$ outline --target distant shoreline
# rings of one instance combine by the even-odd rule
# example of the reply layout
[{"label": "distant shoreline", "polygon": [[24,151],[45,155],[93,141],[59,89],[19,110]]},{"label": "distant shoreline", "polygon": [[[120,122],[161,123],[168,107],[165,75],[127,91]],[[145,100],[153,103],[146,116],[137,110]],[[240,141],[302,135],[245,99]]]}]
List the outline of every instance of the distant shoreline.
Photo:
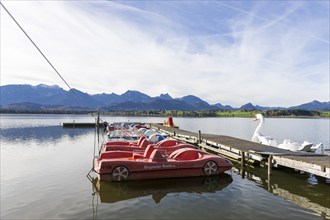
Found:
[{"label": "distant shoreline", "polygon": [[[314,119],[321,118],[330,118],[330,111],[320,111],[298,110],[270,110],[264,111],[250,110],[252,111],[242,110],[226,111],[220,110],[208,111],[210,110],[200,111],[194,111],[172,110],[163,110],[159,111],[152,110],[148,111],[114,111],[100,112],[100,114],[104,116],[125,117],[166,117],[170,116],[174,117],[195,118],[197,117],[202,118],[212,118],[210,117],[219,118],[253,118],[256,114],[261,113],[268,118],[310,118]],[[95,115],[99,111],[79,111],[57,110],[49,110],[45,111],[43,110],[38,111],[22,110],[6,110],[0,109],[0,115],[13,114],[55,114],[78,115],[84,115],[93,113]]]}]

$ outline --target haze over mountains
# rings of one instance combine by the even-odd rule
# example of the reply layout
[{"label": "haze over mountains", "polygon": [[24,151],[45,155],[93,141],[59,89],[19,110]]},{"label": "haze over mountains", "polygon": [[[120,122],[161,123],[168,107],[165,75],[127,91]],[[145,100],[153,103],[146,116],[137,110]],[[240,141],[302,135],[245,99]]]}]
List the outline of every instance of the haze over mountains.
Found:
[{"label": "haze over mountains", "polygon": [[154,110],[191,110],[195,111],[202,110],[259,110],[282,109],[299,109],[310,110],[329,111],[330,102],[322,102],[315,100],[311,102],[287,108],[281,107],[265,107],[248,103],[238,108],[233,107],[219,103],[212,105],[201,99],[193,95],[189,95],[179,98],[173,98],[168,93],[162,94],[156,97],[151,97],[138,91],[130,90],[120,95],[114,93],[108,94],[103,93],[99,94],[91,95],[75,89],[67,91],[56,85],[50,86],[42,84],[35,86],[25,84],[23,85],[10,85],[0,86],[1,92],[1,108],[6,109],[34,110],[55,109],[80,110],[93,110],[100,108],[104,111],[131,111]]}]

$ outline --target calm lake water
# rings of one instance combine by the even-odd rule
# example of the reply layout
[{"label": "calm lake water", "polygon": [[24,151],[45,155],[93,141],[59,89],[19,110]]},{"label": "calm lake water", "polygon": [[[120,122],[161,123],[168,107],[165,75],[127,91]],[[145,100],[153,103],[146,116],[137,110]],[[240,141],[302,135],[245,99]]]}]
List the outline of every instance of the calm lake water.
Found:
[{"label": "calm lake water", "polygon": [[[60,125],[64,122],[95,122],[91,116],[86,115],[1,115],[1,219],[309,219],[330,219],[330,183],[312,176],[289,170],[274,170],[270,180],[267,176],[267,170],[261,167],[253,168],[247,166],[243,170],[238,163],[232,170],[214,178],[193,178],[140,181],[120,183],[90,181],[86,176],[92,166],[94,145],[97,141],[94,129],[65,129]],[[322,142],[325,148],[329,148],[329,134],[330,119],[276,119],[266,118],[263,134],[273,136],[280,143],[285,137],[300,142],[305,140],[316,143]],[[244,139],[250,140],[257,125],[251,118],[174,118],[174,122],[182,129],[195,132],[199,130],[204,133],[228,135]],[[167,118],[153,117],[103,117],[102,119],[109,122],[162,122]]]}]

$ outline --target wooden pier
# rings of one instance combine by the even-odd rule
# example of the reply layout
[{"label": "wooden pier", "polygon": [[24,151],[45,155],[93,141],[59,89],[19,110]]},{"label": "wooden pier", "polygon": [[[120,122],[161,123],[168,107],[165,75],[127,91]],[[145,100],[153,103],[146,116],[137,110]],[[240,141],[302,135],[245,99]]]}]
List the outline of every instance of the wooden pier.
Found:
[{"label": "wooden pier", "polygon": [[[63,128],[94,128],[96,127],[96,123],[76,123],[73,121],[74,122],[65,123],[61,124],[63,125]],[[105,127],[104,126],[103,123],[100,123],[99,126],[101,128]]]},{"label": "wooden pier", "polygon": [[[94,128],[96,127],[96,123],[94,122],[95,123],[91,122],[93,123],[87,122],[75,122],[73,119],[73,122],[68,122],[62,123],[63,128]],[[99,123],[99,128],[104,128],[105,126],[105,124],[103,123]],[[145,123],[137,122],[128,122],[131,123],[139,124],[143,124]]]},{"label": "wooden pier", "polygon": [[168,126],[164,126],[161,124],[150,123],[149,126],[161,132],[165,133],[173,138],[197,145],[203,150],[211,151],[213,152],[234,160],[240,161],[243,166],[247,163],[267,165],[268,169],[268,173],[270,176],[272,167],[286,167],[316,175],[325,178],[330,178],[330,156],[326,155],[307,152],[294,152],[245,140],[228,136],[209,134],[203,134],[199,131],[195,133]]}]

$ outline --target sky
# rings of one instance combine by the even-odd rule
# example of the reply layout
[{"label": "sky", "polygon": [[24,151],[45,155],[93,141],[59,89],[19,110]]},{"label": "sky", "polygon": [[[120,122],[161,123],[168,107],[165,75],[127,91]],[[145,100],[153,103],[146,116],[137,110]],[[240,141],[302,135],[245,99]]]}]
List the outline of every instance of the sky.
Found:
[{"label": "sky", "polygon": [[[255,105],[288,107],[316,100],[324,102],[330,100],[329,46],[329,1],[282,1],[174,1],[17,1],[1,0],[3,4],[35,43],[70,87],[90,94],[111,93],[122,94],[128,90],[136,90],[153,97],[166,93],[175,99],[188,95],[194,95],[212,104],[218,103],[239,107],[249,102]],[[0,9],[1,86],[11,84],[52,85],[56,84],[66,90],[70,90],[1,6]]]}]

